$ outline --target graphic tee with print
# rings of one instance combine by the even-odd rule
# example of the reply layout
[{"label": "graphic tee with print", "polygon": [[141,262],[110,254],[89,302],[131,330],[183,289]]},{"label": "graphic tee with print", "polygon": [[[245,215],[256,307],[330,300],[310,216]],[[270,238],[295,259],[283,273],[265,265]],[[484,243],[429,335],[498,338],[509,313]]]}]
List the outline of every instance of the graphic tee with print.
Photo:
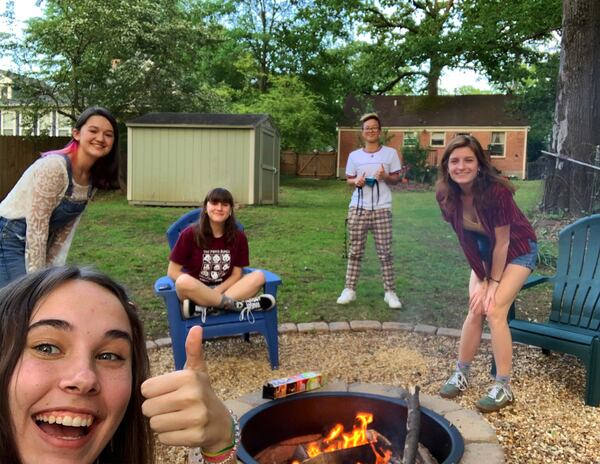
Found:
[{"label": "graphic tee with print", "polygon": [[247,239],[242,231],[237,230],[232,244],[226,244],[223,236],[213,239],[210,248],[199,248],[195,242],[194,233],[195,226],[191,225],[182,231],[169,257],[170,260],[183,266],[183,271],[198,279],[206,285],[213,286],[220,284],[230,276],[234,267],[242,268],[249,265],[249,255]]}]

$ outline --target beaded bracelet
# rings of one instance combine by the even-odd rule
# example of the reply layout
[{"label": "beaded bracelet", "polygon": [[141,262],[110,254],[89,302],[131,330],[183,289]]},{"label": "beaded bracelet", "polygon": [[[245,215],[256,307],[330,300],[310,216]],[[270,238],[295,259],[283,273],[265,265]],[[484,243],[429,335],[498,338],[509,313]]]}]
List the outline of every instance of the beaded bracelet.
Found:
[{"label": "beaded bracelet", "polygon": [[[196,448],[190,458],[189,463],[200,464],[233,464],[237,463],[237,459],[235,451],[230,451],[223,455],[225,457],[211,458],[205,458],[200,452],[199,448]],[[215,460],[209,460],[213,458]]]},{"label": "beaded bracelet", "polygon": [[232,443],[226,447],[216,452],[210,452],[202,451],[202,455],[206,458],[207,457],[211,458],[220,456],[225,453],[230,451],[236,446],[239,441],[239,437],[238,432],[239,426],[237,421],[237,417],[235,416],[231,410],[229,412],[232,418],[231,425],[231,431]]},{"label": "beaded bracelet", "polygon": [[237,462],[236,455],[236,451],[241,440],[241,431],[239,426],[239,422],[236,415],[229,409],[229,413],[231,417],[232,427],[232,444],[221,450],[213,453],[205,452],[200,448],[193,449],[193,456],[198,464],[231,464]]},{"label": "beaded bracelet", "polygon": [[222,455],[213,458],[209,458],[203,455],[202,457],[205,464],[232,464],[237,462],[236,452],[232,451],[227,452]]}]

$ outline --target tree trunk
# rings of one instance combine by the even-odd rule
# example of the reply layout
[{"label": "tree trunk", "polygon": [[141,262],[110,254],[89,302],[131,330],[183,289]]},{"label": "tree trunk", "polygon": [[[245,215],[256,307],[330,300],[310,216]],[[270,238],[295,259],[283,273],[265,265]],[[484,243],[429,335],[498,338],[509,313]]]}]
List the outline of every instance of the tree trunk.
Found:
[{"label": "tree trunk", "polygon": [[[598,163],[597,155],[600,142],[600,2],[596,0],[569,0],[563,2],[563,30],[560,57],[560,64],[551,151],[567,159],[575,159],[591,164]],[[578,216],[588,214],[599,208],[600,172],[565,160],[557,160],[546,178],[542,208],[545,212],[566,212],[571,215]]]},{"label": "tree trunk", "polygon": [[439,63],[437,59],[431,57],[430,62],[430,69],[428,75],[428,90],[427,92],[429,96],[438,96],[438,86],[440,77],[443,69],[443,65]]}]

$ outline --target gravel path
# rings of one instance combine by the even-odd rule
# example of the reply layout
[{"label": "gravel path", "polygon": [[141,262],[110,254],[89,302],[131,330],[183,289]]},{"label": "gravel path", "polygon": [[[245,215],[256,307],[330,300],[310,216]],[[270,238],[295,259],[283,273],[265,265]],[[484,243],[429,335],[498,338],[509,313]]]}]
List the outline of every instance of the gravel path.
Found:
[{"label": "gravel path", "polygon": [[[265,381],[311,370],[320,370],[331,380],[338,379],[348,382],[367,382],[400,386],[420,385],[424,393],[435,394],[453,368],[457,349],[457,339],[439,336],[426,336],[414,333],[390,331],[368,331],[315,334],[284,334],[279,337],[281,367],[278,371],[271,371],[263,338],[253,335],[249,344],[238,338],[205,342],[205,354],[215,391],[224,400],[236,398],[259,389]],[[547,463],[600,464],[600,409],[584,406],[585,372],[583,366],[576,358],[554,354],[545,357],[538,349],[518,345],[515,349],[513,387],[517,401],[512,407],[498,413],[489,414],[484,417],[497,432],[499,441],[503,447],[507,463],[524,464]],[[474,403],[486,390],[490,383],[489,372],[491,346],[484,342],[474,362],[470,390],[457,401],[464,407],[475,410]],[[173,370],[171,348],[161,348],[150,352],[154,374]],[[186,464],[186,450],[159,446],[157,462],[163,464]]]}]

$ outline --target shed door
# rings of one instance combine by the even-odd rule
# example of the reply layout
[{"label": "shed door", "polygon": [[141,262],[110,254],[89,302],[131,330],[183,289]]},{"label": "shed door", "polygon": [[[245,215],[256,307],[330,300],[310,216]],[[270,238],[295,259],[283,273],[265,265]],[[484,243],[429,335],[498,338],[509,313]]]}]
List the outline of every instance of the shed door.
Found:
[{"label": "shed door", "polygon": [[260,161],[260,167],[259,204],[275,204],[277,201],[278,172],[279,158],[279,145],[276,132],[263,126],[259,132],[260,141],[259,145]]}]

